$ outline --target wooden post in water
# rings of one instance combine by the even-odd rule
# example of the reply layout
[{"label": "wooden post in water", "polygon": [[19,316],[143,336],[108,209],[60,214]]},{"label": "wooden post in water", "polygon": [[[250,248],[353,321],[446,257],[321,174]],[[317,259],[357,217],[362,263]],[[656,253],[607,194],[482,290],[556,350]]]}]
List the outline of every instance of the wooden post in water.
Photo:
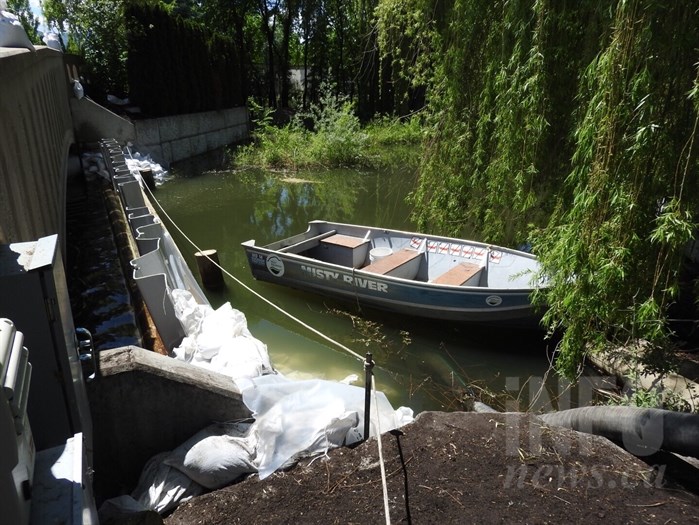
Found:
[{"label": "wooden post in water", "polygon": [[216,250],[211,249],[198,252],[195,253],[198,268],[204,287],[210,290],[217,290],[223,287],[224,283],[222,272],[219,266],[219,262],[217,252]]},{"label": "wooden post in water", "polygon": [[147,167],[147,169],[138,170],[141,176],[143,181],[150,190],[154,191],[156,187],[153,173],[151,169]]}]

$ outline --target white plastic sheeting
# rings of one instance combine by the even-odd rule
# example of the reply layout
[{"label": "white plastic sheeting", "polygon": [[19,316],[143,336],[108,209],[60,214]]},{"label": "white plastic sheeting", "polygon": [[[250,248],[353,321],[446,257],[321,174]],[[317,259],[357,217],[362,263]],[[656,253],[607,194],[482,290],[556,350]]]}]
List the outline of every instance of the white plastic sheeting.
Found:
[{"label": "white plastic sheeting", "polygon": [[198,303],[188,291],[175,289],[172,294],[175,312],[187,335],[178,347],[173,349],[174,358],[229,376],[233,379],[251,378],[274,373],[265,344],[254,337],[248,329],[245,315],[231,306],[229,301],[214,311],[210,305]]},{"label": "white plastic sheeting", "polygon": [[[364,418],[364,389],[343,383],[321,380],[295,381],[276,374],[252,378],[237,379],[236,383],[241,390],[245,404],[253,413],[256,420],[252,423],[213,424],[194,435],[174,450],[156,455],[145,466],[138,485],[131,495],[145,508],[162,513],[170,510],[180,503],[209,489],[216,489],[230,484],[249,473],[258,472],[260,479],[264,479],[277,470],[292,466],[301,458],[326,454],[330,449],[352,444],[363,438]],[[370,432],[371,438],[413,421],[413,410],[404,407],[394,410],[383,393],[377,392],[372,398]]]},{"label": "white plastic sheeting", "polygon": [[[320,380],[293,381],[278,375],[236,380],[247,407],[252,411],[255,421],[251,429],[257,440],[257,465],[260,479],[263,479],[296,457],[321,454],[332,448],[355,443],[363,438],[365,392],[364,388],[330,381]],[[372,398],[370,425],[370,438],[413,421],[413,411],[405,406],[395,411],[383,393],[377,392]]]}]

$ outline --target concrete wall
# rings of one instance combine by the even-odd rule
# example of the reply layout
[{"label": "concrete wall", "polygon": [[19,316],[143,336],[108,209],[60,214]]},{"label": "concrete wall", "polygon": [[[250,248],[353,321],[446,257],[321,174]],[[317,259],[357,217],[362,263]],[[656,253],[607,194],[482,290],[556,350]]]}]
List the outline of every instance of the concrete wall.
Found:
[{"label": "concrete wall", "polygon": [[88,98],[84,97],[80,99],[70,98],[70,106],[73,118],[76,139],[83,143],[95,143],[104,138],[114,138],[122,144],[135,141],[135,128],[133,123],[119,116]]},{"label": "concrete wall", "polygon": [[35,52],[24,49],[0,48],[0,243],[27,241],[58,233],[64,252],[66,180],[69,167],[69,149],[74,140],[72,117],[70,112],[68,86],[61,53],[38,45]]},{"label": "concrete wall", "polygon": [[98,377],[87,385],[94,433],[94,454],[95,488],[99,500],[119,495],[121,491],[131,491],[135,486],[143,466],[148,459],[157,453],[174,449],[195,433],[212,423],[248,418],[250,414],[242,401],[242,396],[230,378],[136,347],[125,347],[98,353]]},{"label": "concrete wall", "polygon": [[249,137],[249,117],[247,108],[240,107],[216,111],[135,121],[136,132],[135,147],[140,153],[150,153],[156,161],[167,164],[205,153],[230,144],[244,140]]}]

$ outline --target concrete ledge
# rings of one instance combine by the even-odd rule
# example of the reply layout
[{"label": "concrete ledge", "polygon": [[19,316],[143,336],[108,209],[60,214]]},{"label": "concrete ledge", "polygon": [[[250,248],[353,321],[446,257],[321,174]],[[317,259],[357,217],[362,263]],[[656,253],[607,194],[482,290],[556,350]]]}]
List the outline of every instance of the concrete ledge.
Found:
[{"label": "concrete ledge", "polygon": [[128,346],[110,350],[104,351],[99,354],[99,371],[100,377],[106,377],[118,374],[135,371],[147,372],[166,379],[185,384],[201,387],[205,387],[207,391],[231,398],[240,399],[240,393],[235,384],[230,378],[221,374],[191,365],[170,357],[138,347]]},{"label": "concrete ledge", "polygon": [[248,418],[251,414],[242,402],[242,397],[232,380],[223,375],[205,370],[141,348],[131,346],[102,352],[98,356],[98,374],[96,379],[87,385],[92,417],[94,436],[93,442],[94,450],[95,488],[98,501],[132,491],[145,462],[155,454],[173,449],[198,431],[214,422]]},{"label": "concrete ledge", "polygon": [[593,365],[607,373],[614,375],[624,382],[628,382],[631,377],[638,377],[638,386],[647,390],[658,389],[666,395],[672,393],[686,403],[690,410],[696,412],[699,408],[699,384],[692,380],[678,374],[670,373],[663,375],[645,373],[640,365],[635,365],[644,350],[642,345],[637,345],[633,347],[616,349],[612,352],[587,356]]}]

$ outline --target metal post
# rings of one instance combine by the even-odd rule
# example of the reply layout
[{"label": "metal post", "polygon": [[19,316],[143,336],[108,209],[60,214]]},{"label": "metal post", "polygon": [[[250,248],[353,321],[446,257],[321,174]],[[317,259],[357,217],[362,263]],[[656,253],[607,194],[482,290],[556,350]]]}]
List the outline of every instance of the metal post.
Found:
[{"label": "metal post", "polygon": [[370,424],[370,414],[371,396],[373,371],[374,364],[371,353],[367,352],[364,364],[365,374],[365,399],[364,422],[364,433],[363,437],[364,441],[369,440]]}]

